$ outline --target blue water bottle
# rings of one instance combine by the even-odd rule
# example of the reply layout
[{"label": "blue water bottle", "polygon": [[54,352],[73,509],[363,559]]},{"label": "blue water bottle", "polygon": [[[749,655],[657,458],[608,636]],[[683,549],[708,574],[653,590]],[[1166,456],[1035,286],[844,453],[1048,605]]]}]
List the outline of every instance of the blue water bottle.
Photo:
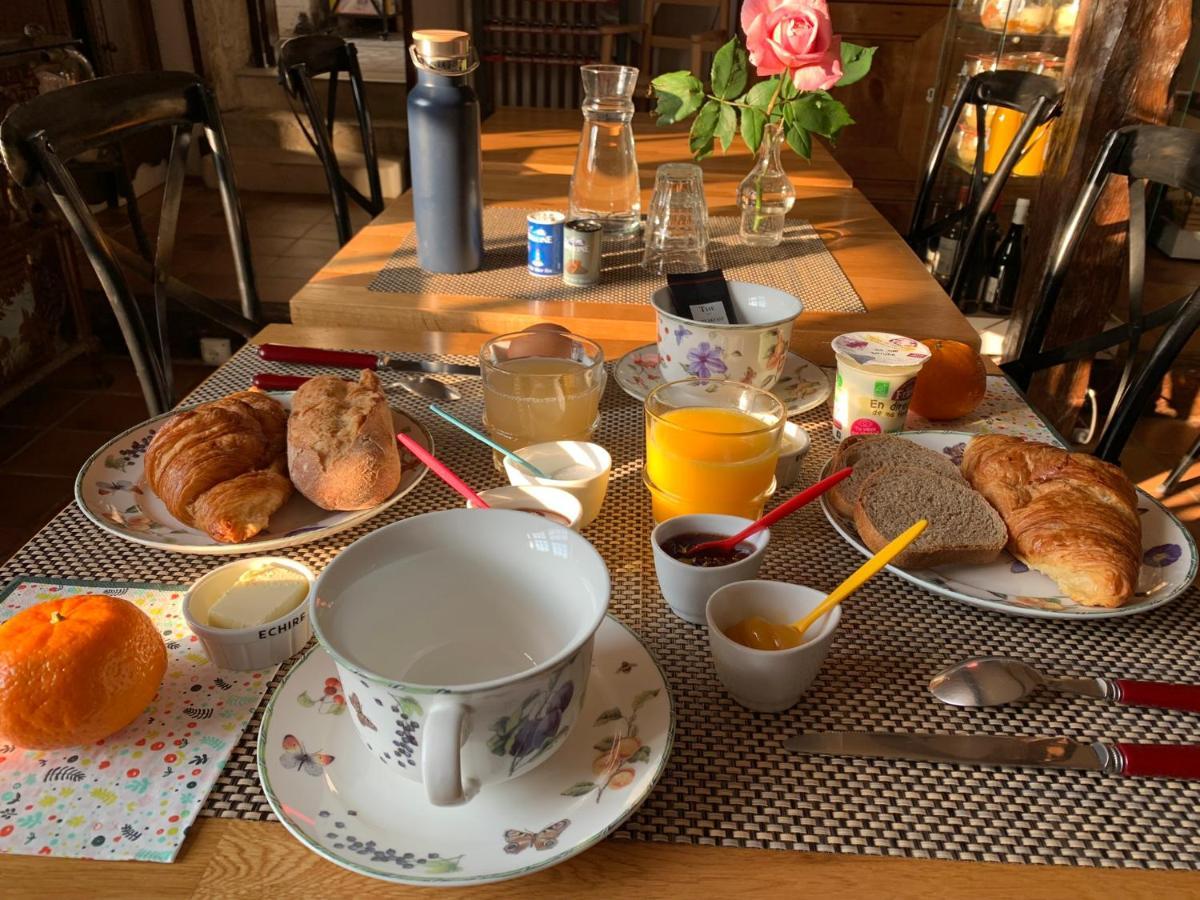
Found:
[{"label": "blue water bottle", "polygon": [[432,273],[460,273],[478,270],[483,258],[480,117],[478,97],[464,77],[479,65],[466,32],[446,30],[416,30],[410,50],[417,69],[417,85],[409,92],[407,104],[413,211],[420,268]]}]

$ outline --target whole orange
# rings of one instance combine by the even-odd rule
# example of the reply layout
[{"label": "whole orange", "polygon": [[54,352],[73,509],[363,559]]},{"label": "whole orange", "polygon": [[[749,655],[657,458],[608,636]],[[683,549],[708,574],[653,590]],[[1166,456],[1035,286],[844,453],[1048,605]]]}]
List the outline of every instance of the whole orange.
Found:
[{"label": "whole orange", "polygon": [[919,373],[909,407],[912,412],[931,420],[945,420],[956,419],[970,414],[981,402],[986,392],[986,369],[979,353],[965,343],[951,340],[927,339],[922,342],[933,352]]},{"label": "whole orange", "polygon": [[0,736],[23,748],[48,749],[86,744],[109,736],[136,719],[152,701],[162,681],[167,662],[166,647],[150,618],[135,605],[122,599],[98,593],[42,602],[17,614],[0,625]]}]

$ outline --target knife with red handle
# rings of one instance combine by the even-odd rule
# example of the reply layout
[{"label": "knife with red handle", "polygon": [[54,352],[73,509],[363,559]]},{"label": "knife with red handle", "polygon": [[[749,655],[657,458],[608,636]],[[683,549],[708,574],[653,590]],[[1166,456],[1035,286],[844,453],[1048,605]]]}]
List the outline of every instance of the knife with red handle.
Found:
[{"label": "knife with red handle", "polygon": [[309,379],[308,377],[259,373],[253,376],[253,386],[264,391],[292,391],[296,390]]},{"label": "knife with red handle", "polygon": [[400,372],[411,372],[431,374],[457,374],[480,375],[480,367],[421,360],[417,361],[401,360],[369,353],[308,348],[267,343],[257,346],[258,357],[265,361],[359,369],[378,370],[389,369]]},{"label": "knife with red handle", "polygon": [[927,734],[891,732],[843,732],[798,733],[784,740],[784,748],[797,753],[857,757],[899,759],[978,766],[1016,766],[1093,771],[1108,775],[1189,780],[1200,779],[1200,744],[1141,744],[1102,741],[1084,742],[1065,737],[1033,737],[1006,735]]},{"label": "knife with red handle", "polygon": [[[402,378],[384,387],[396,387],[427,400],[456,400],[461,398],[461,394],[450,386],[431,378],[423,378],[410,382]],[[263,391],[295,391],[310,378],[302,376],[282,375],[271,373],[258,373],[253,376],[253,386]]]},{"label": "knife with red handle", "polygon": [[1200,779],[1200,746],[1179,744],[1132,744],[1119,742],[1109,746],[1115,757],[1112,767],[1123,776],[1138,777],[1168,778],[1185,780]]}]

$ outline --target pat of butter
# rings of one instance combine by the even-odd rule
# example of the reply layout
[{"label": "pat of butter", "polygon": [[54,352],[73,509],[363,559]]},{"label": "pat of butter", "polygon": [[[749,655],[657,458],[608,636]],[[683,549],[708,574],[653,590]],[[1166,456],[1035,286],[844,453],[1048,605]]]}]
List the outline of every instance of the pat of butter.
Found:
[{"label": "pat of butter", "polygon": [[308,593],[308,580],[300,573],[284,566],[269,563],[252,568],[240,576],[209,610],[208,619],[210,625],[219,628],[236,629],[257,627],[280,618],[299,606]]}]

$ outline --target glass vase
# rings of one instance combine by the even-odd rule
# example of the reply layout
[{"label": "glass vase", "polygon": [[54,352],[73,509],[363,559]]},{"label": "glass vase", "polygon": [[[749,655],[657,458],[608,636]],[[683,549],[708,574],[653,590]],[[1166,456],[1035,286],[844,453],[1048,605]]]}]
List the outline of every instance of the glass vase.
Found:
[{"label": "glass vase", "polygon": [[738,187],[738,205],[741,213],[740,236],[743,243],[755,246],[776,246],[782,241],[786,215],[795,202],[795,190],[780,161],[780,152],[783,141],[782,126],[778,123],[768,123],[764,129],[755,165]]}]

